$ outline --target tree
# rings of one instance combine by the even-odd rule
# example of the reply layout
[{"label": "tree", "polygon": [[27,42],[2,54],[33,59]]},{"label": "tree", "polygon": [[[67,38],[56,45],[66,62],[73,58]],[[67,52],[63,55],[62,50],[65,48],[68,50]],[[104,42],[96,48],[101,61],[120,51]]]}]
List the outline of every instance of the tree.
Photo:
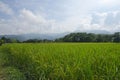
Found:
[{"label": "tree", "polygon": [[[67,35],[62,38],[56,39],[55,41],[69,42],[112,42],[113,40],[112,41],[113,36],[112,35],[114,34],[101,34],[87,33],[71,33]],[[120,35],[119,37],[120,33],[118,34],[117,32],[114,36],[114,42],[120,42]]]},{"label": "tree", "polygon": [[0,47],[4,42],[4,41],[0,39]]},{"label": "tree", "polygon": [[120,32],[116,32],[113,36],[113,42],[120,42]]},{"label": "tree", "polygon": [[96,40],[96,35],[92,33],[88,33],[86,37],[86,42],[95,42]]}]

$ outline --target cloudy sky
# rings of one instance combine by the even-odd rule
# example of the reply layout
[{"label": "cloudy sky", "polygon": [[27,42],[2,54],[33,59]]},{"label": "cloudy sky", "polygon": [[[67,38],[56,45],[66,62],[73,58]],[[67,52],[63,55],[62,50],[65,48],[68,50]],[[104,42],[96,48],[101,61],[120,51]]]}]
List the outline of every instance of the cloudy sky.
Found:
[{"label": "cloudy sky", "polygon": [[95,31],[93,30],[100,31],[98,30],[103,31],[115,32],[120,31],[120,1],[118,0],[0,0],[0,34],[4,35],[5,34],[18,34],[37,33],[47,34],[52,33],[57,33],[72,32],[79,31],[83,32],[88,31]]}]

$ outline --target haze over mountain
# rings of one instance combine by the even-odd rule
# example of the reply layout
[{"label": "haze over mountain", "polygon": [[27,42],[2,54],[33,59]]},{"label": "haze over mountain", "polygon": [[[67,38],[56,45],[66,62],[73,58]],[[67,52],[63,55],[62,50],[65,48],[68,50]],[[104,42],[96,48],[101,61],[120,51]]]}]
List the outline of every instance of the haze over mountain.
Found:
[{"label": "haze over mountain", "polygon": [[[64,36],[69,34],[72,32],[68,32],[64,33],[57,33],[51,34],[53,33],[47,34],[26,34],[12,35],[0,35],[0,38],[4,37],[12,39],[16,39],[20,41],[23,41],[31,39],[39,39],[44,40],[42,39],[54,40],[58,38],[64,37]],[[110,32],[101,30],[92,30],[94,31],[90,30],[92,31],[87,31],[87,33],[91,33],[100,34],[112,34]],[[85,32],[80,31],[76,31],[71,33],[78,33],[76,32],[81,33],[79,32],[83,33]]]},{"label": "haze over mountain", "polygon": [[[0,35],[17,35],[21,36],[21,34],[23,38],[25,38],[33,36],[33,37],[39,34],[38,38],[40,36],[41,36],[45,38],[49,38],[49,35],[52,36],[56,35],[56,33],[59,34],[70,32],[79,32],[77,31],[83,32],[102,33],[109,33],[120,32],[120,1],[118,0],[53,0],[10,0],[1,0],[0,3]],[[24,37],[23,34],[30,34],[26,36],[28,37]]]},{"label": "haze over mountain", "polygon": [[42,39],[55,40],[57,38],[63,37],[64,36],[68,34],[69,33],[61,33],[57,34],[58,33],[54,34],[27,34],[13,35],[0,35],[0,38],[4,37],[12,39],[16,39],[20,41],[24,41],[30,39]]}]

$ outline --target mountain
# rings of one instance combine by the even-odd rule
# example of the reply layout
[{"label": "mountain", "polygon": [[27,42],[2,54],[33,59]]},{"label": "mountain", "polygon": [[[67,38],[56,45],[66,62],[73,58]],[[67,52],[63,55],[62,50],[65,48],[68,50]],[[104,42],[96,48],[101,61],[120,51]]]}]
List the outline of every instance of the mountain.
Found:
[{"label": "mountain", "polygon": [[66,35],[66,34],[70,34],[66,32],[67,33],[57,33],[43,34],[34,34],[30,33],[32,34],[28,34],[14,35],[0,35],[0,38],[4,36],[4,37],[12,39],[16,39],[20,41],[24,41],[30,39],[45,39],[54,40],[54,39],[62,37]]},{"label": "mountain", "polygon": [[[31,34],[33,33],[27,34],[13,35],[0,35],[0,38],[4,36],[4,37],[12,39],[16,39],[20,41],[24,41],[30,39],[43,39],[54,40],[54,39],[63,37],[71,32],[67,32],[65,33],[57,33],[43,34]],[[84,31],[88,33],[102,34],[108,34],[112,33],[104,30],[87,30],[89,31]],[[84,32],[82,31],[78,31],[80,30],[72,32],[73,33],[80,32]]]},{"label": "mountain", "polygon": [[110,34],[113,33],[105,30],[87,30],[85,31],[77,30],[74,32],[84,32],[89,33],[102,34]]}]

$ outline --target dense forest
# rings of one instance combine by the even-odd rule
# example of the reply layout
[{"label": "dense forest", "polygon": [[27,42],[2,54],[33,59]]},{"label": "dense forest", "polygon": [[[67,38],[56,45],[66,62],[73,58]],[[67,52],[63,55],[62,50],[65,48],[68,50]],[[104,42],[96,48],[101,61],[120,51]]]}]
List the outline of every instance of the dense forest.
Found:
[{"label": "dense forest", "polygon": [[101,34],[87,33],[72,33],[67,35],[62,38],[57,39],[54,41],[59,42],[120,42],[120,32],[117,32],[113,34]]},{"label": "dense forest", "polygon": [[61,38],[60,38],[53,40],[44,39],[42,40],[35,39],[31,39],[24,41],[20,42],[19,40],[7,38],[3,36],[4,37],[0,38],[0,45],[2,45],[4,43],[32,43],[47,42],[120,42],[120,32],[117,32],[113,34],[102,34],[88,33],[71,33]]}]

